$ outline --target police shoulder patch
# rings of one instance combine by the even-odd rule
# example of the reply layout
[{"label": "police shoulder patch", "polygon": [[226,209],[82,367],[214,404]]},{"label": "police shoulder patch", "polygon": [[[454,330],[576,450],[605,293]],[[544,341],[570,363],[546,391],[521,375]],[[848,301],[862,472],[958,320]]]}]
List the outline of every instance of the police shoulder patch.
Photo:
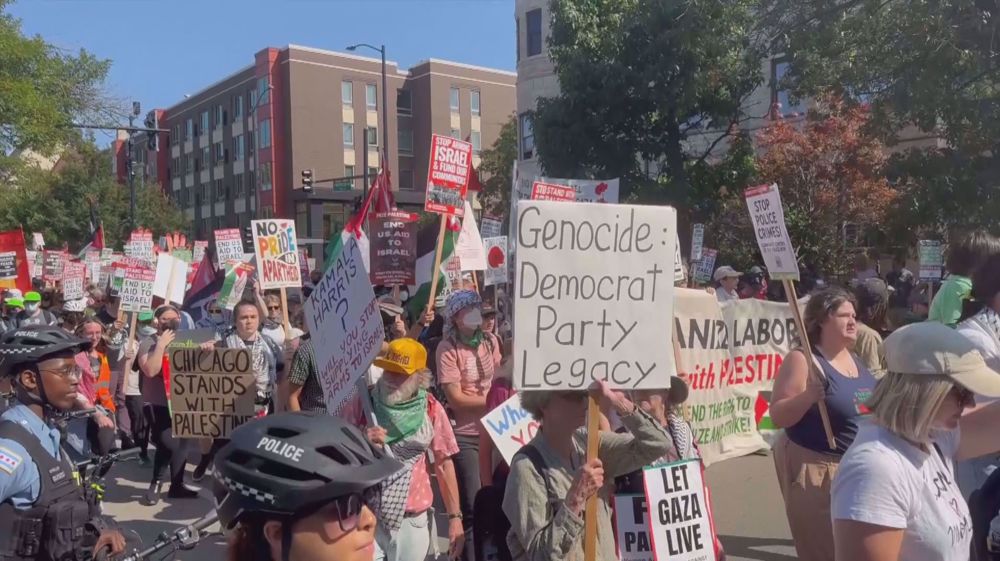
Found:
[{"label": "police shoulder patch", "polygon": [[23,460],[21,456],[15,453],[7,447],[0,446],[0,471],[7,473],[12,475],[17,467],[21,464]]}]

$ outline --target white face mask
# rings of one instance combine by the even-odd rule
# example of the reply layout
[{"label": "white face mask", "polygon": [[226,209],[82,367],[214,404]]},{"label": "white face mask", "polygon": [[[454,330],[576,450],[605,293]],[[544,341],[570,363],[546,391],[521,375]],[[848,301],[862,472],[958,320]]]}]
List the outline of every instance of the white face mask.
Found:
[{"label": "white face mask", "polygon": [[483,319],[480,310],[475,309],[465,314],[461,321],[462,326],[468,329],[476,329],[482,326]]},{"label": "white face mask", "polygon": [[209,316],[212,322],[217,324],[221,324],[223,321],[223,317],[222,313],[210,313]]},{"label": "white face mask", "polygon": [[39,306],[39,304],[35,302],[26,302],[24,306],[24,308],[25,312],[29,313],[33,313],[37,311]]},{"label": "white face mask", "polygon": [[400,290],[399,294],[399,298],[401,302],[405,302],[409,300],[409,295],[408,290]]}]

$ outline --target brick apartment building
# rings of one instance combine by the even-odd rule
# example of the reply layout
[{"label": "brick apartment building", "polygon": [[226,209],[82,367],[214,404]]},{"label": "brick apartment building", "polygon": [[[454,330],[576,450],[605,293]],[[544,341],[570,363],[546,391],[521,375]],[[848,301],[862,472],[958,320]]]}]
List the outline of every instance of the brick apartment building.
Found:
[{"label": "brick apartment building", "polygon": [[[279,217],[296,218],[299,238],[325,240],[342,228],[362,193],[365,162],[373,181],[383,150],[381,60],[372,58],[293,45],[282,48],[267,48],[255,54],[255,62],[170,107],[155,110],[158,128],[171,131],[157,134],[157,150],[150,150],[144,134],[133,136],[136,184],[158,183],[192,222],[191,233],[199,239],[208,239],[215,228],[246,226],[253,218]],[[387,60],[389,164],[397,204],[403,209],[422,209],[431,133],[471,140],[477,153],[495,141],[503,124],[514,115],[516,73],[432,59],[404,70]],[[126,182],[126,140],[122,136],[113,144],[119,181]],[[312,170],[315,185],[310,193],[302,189],[302,170]]]}]

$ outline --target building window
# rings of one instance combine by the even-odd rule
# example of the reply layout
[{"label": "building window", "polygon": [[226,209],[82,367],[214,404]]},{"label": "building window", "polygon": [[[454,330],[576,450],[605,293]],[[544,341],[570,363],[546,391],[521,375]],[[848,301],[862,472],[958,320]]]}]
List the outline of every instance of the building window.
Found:
[{"label": "building window", "polygon": [[530,115],[525,114],[520,116],[520,133],[521,159],[527,160],[533,158],[534,146],[533,125],[532,120]]},{"label": "building window", "polygon": [[373,147],[378,147],[378,129],[375,127],[368,127],[366,130],[367,141],[367,145]]},{"label": "building window", "polygon": [[260,127],[259,136],[259,147],[263,149],[271,146],[271,134],[270,119],[264,119],[259,122]]},{"label": "building window", "polygon": [[245,155],[245,148],[244,135],[240,134],[233,138],[233,157],[234,161],[244,160]]},{"label": "building window", "polygon": [[260,191],[270,191],[272,188],[272,162],[264,162],[260,168]]},{"label": "building window", "polygon": [[526,56],[530,57],[542,54],[542,9],[536,9],[527,12],[526,17],[527,21]]},{"label": "building window", "polygon": [[353,105],[353,83],[349,81],[342,81],[342,103],[345,105]]},{"label": "building window", "polygon": [[354,177],[356,172],[355,170],[355,166],[351,165],[345,166],[344,177],[350,179],[350,183],[352,184],[352,189],[355,184],[355,180]]},{"label": "building window", "polygon": [[239,118],[243,116],[243,95],[237,95],[234,97],[233,106],[234,118]]},{"label": "building window", "polygon": [[225,200],[226,196],[226,190],[222,179],[217,179],[214,181],[215,189],[215,197],[217,201]]},{"label": "building window", "polygon": [[259,104],[265,104],[269,103],[269,85],[268,78],[266,76],[258,79],[257,89],[259,93]]},{"label": "building window", "polygon": [[378,168],[374,167],[369,167],[368,170],[368,175],[369,181],[374,181],[378,174]]},{"label": "building window", "polygon": [[398,134],[398,149],[401,154],[413,155],[413,130],[399,129]]},{"label": "building window", "polygon": [[470,137],[471,145],[472,143],[473,152],[477,153],[481,152],[481,131],[472,131]]},{"label": "building window", "polygon": [[343,139],[345,148],[354,148],[354,125],[351,123],[343,123]]},{"label": "building window", "polygon": [[366,84],[366,106],[368,110],[376,110],[377,106],[377,90],[375,85],[371,84]]},{"label": "building window", "polygon": [[516,61],[520,61],[520,47],[521,43],[520,38],[521,40],[520,33],[520,18],[515,18],[516,29],[515,33],[516,41]]},{"label": "building window", "polygon": [[192,118],[187,118],[185,125],[185,132],[184,139],[189,140],[193,138],[194,134],[194,124]]},{"label": "building window", "polygon": [[450,108],[451,112],[458,112],[460,109],[460,90],[456,87],[451,87],[450,90]]},{"label": "building window", "polygon": [[480,98],[480,92],[475,90],[470,92],[470,110],[472,115],[481,115]]},{"label": "building window", "polygon": [[459,129],[450,129],[450,136],[455,139],[461,139],[461,133]]},{"label": "building window", "polygon": [[256,182],[256,177],[255,172],[251,171],[246,174],[246,178],[245,185],[250,192],[255,192],[257,187]]},{"label": "building window", "polygon": [[214,143],[215,160],[214,158],[215,164],[220,164],[226,161],[226,155],[223,143],[221,141]]},{"label": "building window", "polygon": [[172,145],[178,143],[181,137],[180,130],[182,125],[178,124],[173,126],[173,132],[170,138],[170,144]]},{"label": "building window", "polygon": [[253,156],[252,152],[255,146],[255,138],[254,134],[247,134],[246,136],[247,150],[250,151],[250,155]]},{"label": "building window", "polygon": [[247,91],[247,97],[249,101],[249,110],[251,113],[257,109],[257,93],[255,90],[251,89]]},{"label": "building window", "polygon": [[210,130],[210,122],[209,113],[207,110],[202,112],[201,117],[201,124],[199,134],[203,134],[209,130]]},{"label": "building window", "polygon": [[194,158],[190,155],[183,155],[184,172],[185,174],[192,173],[193,169],[192,162]]},{"label": "building window", "polygon": [[215,127],[220,127],[226,125],[226,113],[222,104],[220,104],[215,107],[214,116],[214,121]]},{"label": "building window", "polygon": [[404,115],[412,115],[412,95],[409,90],[401,89],[397,91],[397,113]]},{"label": "building window", "polygon": [[792,104],[789,90],[781,88],[783,80],[788,72],[790,65],[788,61],[779,59],[777,60],[772,60],[771,68],[772,76],[771,92],[772,104],[776,103],[781,105],[777,109],[780,115],[785,116],[802,113],[805,113],[806,109],[804,105],[801,101]]},{"label": "building window", "polygon": [[196,166],[196,171],[200,171],[200,169],[207,169],[210,164],[211,160],[211,149],[207,146],[202,149],[201,167]]},{"label": "building window", "polygon": [[199,184],[198,193],[197,204],[205,204],[209,201],[208,188],[208,184],[206,183]]},{"label": "building window", "polygon": [[414,188],[413,181],[413,170],[405,167],[401,166],[399,172],[399,188],[402,190],[411,190]]},{"label": "building window", "polygon": [[244,174],[239,174],[234,176],[234,197],[239,197],[243,196],[244,192]]}]

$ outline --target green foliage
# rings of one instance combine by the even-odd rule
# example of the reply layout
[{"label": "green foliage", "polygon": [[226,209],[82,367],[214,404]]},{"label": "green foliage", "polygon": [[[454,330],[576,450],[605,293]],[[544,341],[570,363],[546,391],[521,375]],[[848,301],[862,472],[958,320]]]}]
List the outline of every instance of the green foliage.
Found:
[{"label": "green foliage", "polygon": [[481,153],[481,163],[478,170],[482,185],[482,189],[480,201],[487,213],[499,216],[505,216],[509,213],[512,179],[513,164],[517,159],[518,142],[516,118],[512,116],[502,127],[499,136],[492,146]]},{"label": "green foliage", "polygon": [[[692,189],[687,167],[705,160],[715,144],[736,131],[739,124],[748,118],[742,105],[763,80],[760,63],[768,49],[756,29],[758,0],[553,0],[550,48],[562,91],[558,98],[540,99],[534,118],[534,131],[540,159],[547,175],[558,177],[622,177],[624,199],[685,205],[689,203]],[[696,134],[702,142],[685,142]]]},{"label": "green foliage", "polygon": [[[78,249],[90,241],[90,201],[94,202],[104,226],[106,245],[120,249],[129,232],[129,188],[116,182],[111,172],[111,154],[89,142],[77,141],[63,156],[57,171],[46,171],[27,166],[19,172],[16,185],[0,190],[0,231],[22,226],[26,232],[41,232],[48,246],[57,247],[67,243],[71,249]],[[137,225],[148,228],[157,236],[174,231],[187,231],[188,224],[183,215],[161,192],[157,184],[137,188]]]},{"label": "green foliage", "polygon": [[48,155],[58,146],[71,138],[72,129],[66,127],[77,117],[108,113],[109,104],[99,89],[110,67],[109,61],[101,60],[82,50],[78,53],[67,53],[47,43],[40,37],[29,38],[23,35],[19,21],[3,11],[10,0],[0,0],[0,125],[0,177],[12,174],[13,159],[6,157],[16,150],[30,149]]}]

